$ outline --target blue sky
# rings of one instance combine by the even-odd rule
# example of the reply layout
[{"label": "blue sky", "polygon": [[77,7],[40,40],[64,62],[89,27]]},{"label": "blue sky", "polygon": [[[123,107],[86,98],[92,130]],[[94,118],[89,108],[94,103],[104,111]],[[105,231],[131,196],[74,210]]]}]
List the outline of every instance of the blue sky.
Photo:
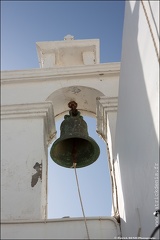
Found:
[{"label": "blue sky", "polygon": [[[36,42],[47,41],[62,41],[67,34],[73,35],[75,39],[100,39],[100,63],[111,62],[121,62],[121,53],[124,15],[125,1],[1,1],[1,70],[17,70],[39,68],[39,66],[36,49]],[[85,118],[89,124],[88,125],[89,135],[95,139],[100,146],[101,152],[99,159],[93,164],[87,167],[78,170],[79,183],[86,216],[111,216],[111,188],[106,151],[105,143],[96,133],[96,123],[95,119],[90,118]],[[78,196],[74,171],[58,166],[49,157],[49,199],[48,216],[49,218],[69,216],[71,217],[82,216],[82,213]],[[60,122],[57,122],[57,129],[58,131]]]}]

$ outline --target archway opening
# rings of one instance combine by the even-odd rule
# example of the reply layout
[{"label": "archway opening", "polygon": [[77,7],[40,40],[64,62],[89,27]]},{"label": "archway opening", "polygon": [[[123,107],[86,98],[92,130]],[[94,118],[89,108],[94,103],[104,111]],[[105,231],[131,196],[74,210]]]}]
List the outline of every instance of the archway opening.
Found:
[{"label": "archway opening", "polygon": [[[100,148],[100,155],[98,159],[92,164],[86,167],[82,168],[78,168],[77,171],[80,188],[82,200],[86,217],[105,216],[111,216],[112,200],[110,173],[107,157],[106,143],[100,138],[96,132],[96,118],[86,116],[82,115],[88,126],[88,130],[89,136],[93,138],[98,144]],[[81,217],[83,216],[79,199],[74,170],[62,167],[58,165],[51,159],[50,154],[50,149],[52,145],[50,145],[48,149],[48,219],[54,218],[73,217]],[[57,137],[58,139],[60,135],[60,125],[63,120],[62,118],[56,121]]]}]

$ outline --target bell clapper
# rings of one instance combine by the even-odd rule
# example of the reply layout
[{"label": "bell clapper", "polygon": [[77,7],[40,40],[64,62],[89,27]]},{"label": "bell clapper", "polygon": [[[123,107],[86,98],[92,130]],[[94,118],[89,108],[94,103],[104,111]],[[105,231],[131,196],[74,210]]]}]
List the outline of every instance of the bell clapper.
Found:
[{"label": "bell clapper", "polygon": [[76,156],[77,150],[76,152],[77,148],[77,144],[76,141],[74,141],[72,153],[73,159],[73,164],[71,168],[76,168],[77,162]]},{"label": "bell clapper", "polygon": [[73,162],[73,164],[71,168],[76,168],[77,163]]},{"label": "bell clapper", "polygon": [[[75,101],[71,101],[68,103],[68,107],[71,108],[70,113],[72,116],[77,116],[78,112],[77,107],[77,103]],[[73,164],[71,168],[76,168],[77,163],[76,154],[77,146],[76,141],[75,139],[73,146],[72,154],[73,158]]]}]

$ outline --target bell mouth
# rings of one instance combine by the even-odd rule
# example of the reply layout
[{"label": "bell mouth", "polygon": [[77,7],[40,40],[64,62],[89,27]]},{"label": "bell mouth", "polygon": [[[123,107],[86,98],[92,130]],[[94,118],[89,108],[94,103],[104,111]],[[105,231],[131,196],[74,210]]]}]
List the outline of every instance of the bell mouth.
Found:
[{"label": "bell mouth", "polygon": [[55,163],[56,163],[61,166],[68,168],[72,168],[73,164],[73,162],[76,162],[76,168],[80,168],[85,167],[91,164],[97,160],[99,156],[100,152],[99,146],[98,145],[91,137],[87,136],[82,138],[83,137],[66,136],[68,137],[63,136],[63,137],[57,139],[52,146],[50,153],[51,157]]}]

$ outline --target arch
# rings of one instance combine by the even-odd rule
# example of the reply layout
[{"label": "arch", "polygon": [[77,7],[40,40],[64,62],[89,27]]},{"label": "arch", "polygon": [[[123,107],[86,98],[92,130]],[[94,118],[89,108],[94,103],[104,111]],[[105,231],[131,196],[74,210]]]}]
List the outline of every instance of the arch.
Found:
[{"label": "arch", "polygon": [[64,113],[68,111],[68,103],[73,100],[77,102],[78,106],[77,108],[81,111],[82,115],[85,114],[86,116],[90,116],[95,117],[96,113],[96,98],[102,96],[104,96],[104,94],[98,90],[97,90],[93,88],[81,86],[68,86],[70,87],[65,87],[57,90],[55,91],[47,97],[46,101],[51,101],[53,105],[54,111],[54,115],[56,120],[60,119]]},{"label": "arch", "polygon": [[[102,92],[96,89],[90,87],[82,86],[77,85],[79,86],[72,85],[72,86],[65,87],[57,90],[50,94],[46,100],[47,101],[51,101],[53,105],[54,111],[55,121],[57,122],[63,119],[64,115],[69,112],[68,103],[73,100],[76,101],[78,105],[77,109],[80,111],[82,116],[94,117],[96,120],[96,99],[104,95]],[[106,156],[102,162],[103,158],[101,153],[101,158],[100,156],[101,161],[96,163],[95,162],[96,166],[101,166],[102,163],[103,165],[103,170],[104,170],[106,166],[106,171],[104,178],[108,179],[108,184],[106,181],[106,185],[109,184],[110,186],[109,188],[111,192],[110,191],[110,196],[112,196],[112,188],[110,180],[110,171],[109,167],[107,172],[107,164],[108,160],[107,155],[107,150],[106,152]],[[51,179],[53,176],[53,168],[57,167],[52,165],[52,174],[49,174],[48,178]],[[102,144],[103,146],[103,156],[105,156],[105,148],[103,144],[101,143],[101,151],[102,149]],[[56,173],[59,171],[63,171],[63,169],[56,168]],[[92,177],[92,169],[95,166],[91,166],[90,173]],[[51,161],[48,162],[48,167],[51,167]],[[48,206],[48,208],[51,201],[51,196],[50,198]],[[48,150],[48,154],[49,156],[50,149],[49,147]],[[100,137],[99,142],[99,144],[102,140]],[[103,175],[101,171],[101,176],[103,176],[104,174]],[[57,174],[54,174],[54,179],[56,175]],[[105,188],[106,187],[101,187],[101,189]],[[97,177],[99,173],[97,171]],[[85,179],[85,173],[83,173]],[[72,176],[68,175],[66,176],[70,177]],[[95,135],[96,133],[96,128],[95,130]],[[48,185],[48,190],[50,189]],[[111,198],[108,198],[108,202],[109,200]],[[68,173],[68,170],[65,171]],[[50,169],[48,169],[49,173]],[[60,187],[63,188],[63,186]],[[98,137],[99,139],[99,134]],[[103,185],[102,183],[101,186]],[[107,194],[107,189],[106,192]],[[103,199],[102,202],[104,201]]]},{"label": "arch", "polygon": [[[93,130],[96,129],[96,118],[89,117],[84,114],[83,117],[87,124],[89,136],[93,138],[97,143],[100,147],[100,155],[98,159],[94,163],[87,167],[83,168],[78,168],[78,177],[82,194],[82,199],[84,206],[85,210],[85,214],[87,217],[100,216],[111,216],[112,206],[112,188],[110,175],[110,171],[108,163],[108,157],[107,153],[106,144],[100,136]],[[55,218],[60,218],[64,216],[75,217],[82,217],[81,209],[77,193],[77,189],[74,172],[71,169],[58,166],[50,157],[50,153],[51,145],[48,149],[48,179],[51,183],[51,185],[48,184],[48,219]],[[56,122],[57,134],[57,138],[61,137],[60,136],[60,126],[62,119]],[[58,207],[59,203],[61,207],[60,210]],[[101,187],[97,186],[99,181],[100,186]],[[76,214],[72,212],[76,210]],[[94,211],[94,214],[90,213]]]},{"label": "arch", "polygon": [[[112,181],[111,181],[112,203],[112,215],[117,215],[117,212],[116,207],[114,201],[117,200],[117,196],[115,192],[115,188],[113,180],[112,163],[112,148],[109,144],[109,148],[108,150],[107,134],[108,136],[107,131],[109,133],[113,131],[115,127],[115,125],[113,122],[113,129],[110,129],[111,126],[107,124],[106,119],[108,115],[105,115],[104,114],[104,107],[108,106],[109,103],[109,110],[108,109],[107,112],[113,110],[111,105],[115,105],[115,100],[117,103],[117,98],[115,97],[110,97],[110,95],[106,96],[100,91],[94,88],[80,85],[69,85],[71,86],[61,88],[54,91],[47,97],[46,101],[52,102],[53,105],[55,121],[62,119],[65,114],[69,112],[68,103],[71,101],[75,101],[78,105],[77,109],[80,111],[82,116],[87,116],[97,118],[97,131],[98,135],[102,137],[106,144],[107,150],[107,156],[108,158],[111,154],[111,159],[108,159],[110,168],[109,169],[110,174]],[[108,127],[103,128],[102,123],[103,126],[104,122]],[[101,101],[103,102],[102,107],[100,107]],[[102,127],[102,133],[99,131]]]}]

